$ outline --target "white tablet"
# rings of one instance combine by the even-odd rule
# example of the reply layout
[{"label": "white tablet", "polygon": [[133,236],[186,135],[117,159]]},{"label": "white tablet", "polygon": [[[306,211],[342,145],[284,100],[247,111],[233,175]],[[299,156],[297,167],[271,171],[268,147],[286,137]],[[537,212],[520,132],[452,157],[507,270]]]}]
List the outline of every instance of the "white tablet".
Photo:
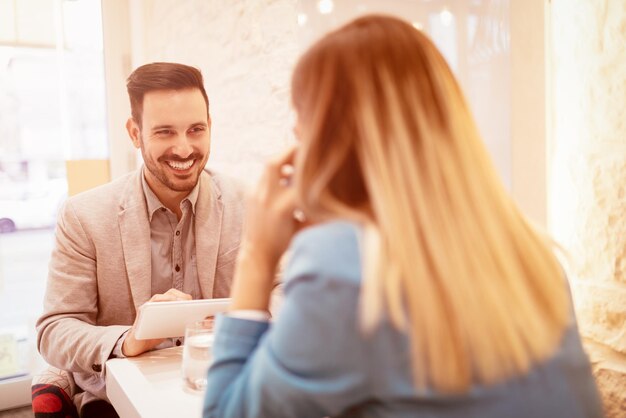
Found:
[{"label": "white tablet", "polygon": [[206,299],[183,301],[148,302],[141,306],[135,332],[135,338],[140,339],[151,339],[177,337],[184,336],[185,330],[185,326],[190,323],[215,315],[217,313],[226,311],[231,302],[231,298],[222,298],[220,299]]}]

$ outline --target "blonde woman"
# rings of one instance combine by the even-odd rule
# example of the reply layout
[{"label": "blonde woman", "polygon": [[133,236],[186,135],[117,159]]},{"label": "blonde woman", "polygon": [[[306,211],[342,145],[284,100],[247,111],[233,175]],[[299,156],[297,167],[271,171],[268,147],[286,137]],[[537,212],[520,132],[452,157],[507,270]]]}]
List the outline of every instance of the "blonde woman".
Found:
[{"label": "blonde woman", "polygon": [[[251,202],[235,276],[232,311],[219,319],[204,408],[204,417],[313,417],[338,416],[401,417],[559,418],[600,417],[602,413],[593,378],[576,329],[565,278],[548,242],[527,223],[501,185],[485,151],[461,91],[446,62],[427,37],[407,23],[391,17],[367,16],[356,20],[322,38],[299,61],[292,79],[293,103],[298,115],[296,133],[300,141],[297,149],[269,165]],[[284,272],[284,302],[279,316],[271,325],[263,320],[278,260],[290,244],[290,260]],[[306,227],[293,218],[294,210],[305,213]],[[293,164],[293,183],[284,168]]]}]

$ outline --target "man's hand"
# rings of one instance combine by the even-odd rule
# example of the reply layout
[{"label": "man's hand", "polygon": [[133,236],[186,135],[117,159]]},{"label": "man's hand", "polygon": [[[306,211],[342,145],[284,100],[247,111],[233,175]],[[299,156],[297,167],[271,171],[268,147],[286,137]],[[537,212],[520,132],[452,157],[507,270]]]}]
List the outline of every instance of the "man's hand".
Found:
[{"label": "man's hand", "polygon": [[[162,339],[137,340],[135,337],[135,331],[138,315],[136,316],[135,322],[127,334],[122,345],[122,353],[127,357],[133,357],[150,350],[165,340]],[[154,294],[148,302],[176,301],[187,300],[191,300],[192,296],[172,288],[163,294]]]}]

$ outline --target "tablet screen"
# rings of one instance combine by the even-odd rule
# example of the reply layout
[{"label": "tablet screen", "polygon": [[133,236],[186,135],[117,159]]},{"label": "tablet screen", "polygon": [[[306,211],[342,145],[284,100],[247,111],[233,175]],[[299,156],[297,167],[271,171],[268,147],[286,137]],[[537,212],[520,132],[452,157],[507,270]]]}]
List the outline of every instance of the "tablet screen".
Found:
[{"label": "tablet screen", "polygon": [[150,339],[179,337],[184,336],[185,330],[185,326],[190,323],[215,315],[217,313],[226,311],[231,302],[231,298],[222,298],[220,299],[206,299],[182,301],[148,302],[141,306],[135,332],[135,338],[140,339]]}]

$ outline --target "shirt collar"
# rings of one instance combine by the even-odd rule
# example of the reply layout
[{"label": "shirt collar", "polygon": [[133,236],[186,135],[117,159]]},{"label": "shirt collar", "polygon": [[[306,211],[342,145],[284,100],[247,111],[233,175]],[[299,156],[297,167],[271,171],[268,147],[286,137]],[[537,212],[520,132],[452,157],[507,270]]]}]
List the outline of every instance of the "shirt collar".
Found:
[{"label": "shirt collar", "polygon": [[[160,209],[165,207],[149,186],[146,180],[142,168],[142,173],[141,178],[143,191],[145,196],[150,221],[152,221],[152,218],[155,212]],[[191,191],[181,202],[181,208],[185,201],[189,201],[191,205],[193,214],[195,215],[195,208],[199,192],[199,188],[200,178],[194,187]]]}]

